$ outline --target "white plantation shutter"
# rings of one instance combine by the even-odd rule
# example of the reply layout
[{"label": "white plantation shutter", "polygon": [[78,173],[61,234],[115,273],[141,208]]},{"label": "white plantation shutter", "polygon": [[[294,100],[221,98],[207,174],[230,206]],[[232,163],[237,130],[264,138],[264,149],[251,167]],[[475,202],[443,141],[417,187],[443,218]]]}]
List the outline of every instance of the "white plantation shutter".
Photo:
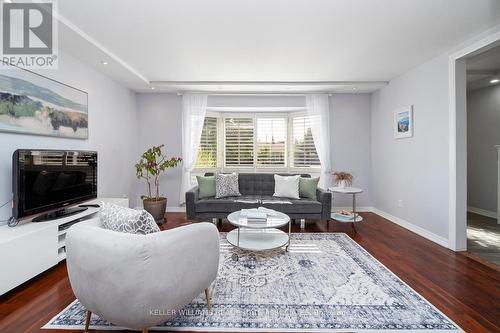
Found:
[{"label": "white plantation shutter", "polygon": [[308,116],[297,116],[292,118],[292,145],[291,143],[292,155],[291,162],[293,167],[299,168],[304,167],[320,167],[320,163],[314,142],[312,133],[310,120]]},{"label": "white plantation shutter", "polygon": [[205,117],[200,141],[200,146],[198,154],[198,157],[195,168],[213,168],[217,167],[217,135],[218,137],[217,128],[217,117]]},{"label": "white plantation shutter", "polygon": [[253,167],[254,163],[254,122],[253,118],[225,118],[225,154],[224,158],[226,167]]},{"label": "white plantation shutter", "polygon": [[287,122],[287,118],[257,118],[257,141],[256,145],[257,165],[259,167],[286,167],[286,154]]}]

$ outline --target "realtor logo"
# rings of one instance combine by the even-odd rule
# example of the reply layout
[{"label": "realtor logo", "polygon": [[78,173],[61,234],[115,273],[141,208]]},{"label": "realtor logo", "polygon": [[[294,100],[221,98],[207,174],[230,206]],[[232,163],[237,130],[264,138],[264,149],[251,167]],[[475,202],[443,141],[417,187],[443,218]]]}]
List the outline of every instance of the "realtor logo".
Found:
[{"label": "realtor logo", "polygon": [[6,2],[2,3],[2,11],[1,15],[2,19],[2,60],[1,65],[11,64],[22,68],[39,69],[53,69],[57,68],[57,22],[53,16],[55,4],[54,1],[41,1],[29,2],[17,1],[15,2]]}]

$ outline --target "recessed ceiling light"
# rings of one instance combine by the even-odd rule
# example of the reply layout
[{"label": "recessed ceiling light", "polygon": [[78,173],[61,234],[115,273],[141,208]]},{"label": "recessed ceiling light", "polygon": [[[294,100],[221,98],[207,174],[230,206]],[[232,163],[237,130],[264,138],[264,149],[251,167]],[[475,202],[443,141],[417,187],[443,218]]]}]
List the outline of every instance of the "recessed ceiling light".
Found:
[{"label": "recessed ceiling light", "polygon": [[106,61],[101,61],[101,64],[104,65],[108,65],[108,62]]},{"label": "recessed ceiling light", "polygon": [[357,90],[357,87],[353,87],[352,90]]},{"label": "recessed ceiling light", "polygon": [[492,79],[490,82],[490,83],[495,84],[500,82],[500,79]]},{"label": "recessed ceiling light", "polygon": [[155,90],[155,87],[151,87],[151,90]]}]

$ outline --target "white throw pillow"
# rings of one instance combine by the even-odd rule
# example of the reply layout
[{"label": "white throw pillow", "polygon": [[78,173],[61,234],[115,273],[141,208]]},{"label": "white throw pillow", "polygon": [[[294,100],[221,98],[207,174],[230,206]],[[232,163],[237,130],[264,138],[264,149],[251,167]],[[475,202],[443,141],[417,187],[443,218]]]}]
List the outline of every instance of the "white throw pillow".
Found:
[{"label": "white throw pillow", "polygon": [[99,215],[103,228],[120,232],[138,234],[147,234],[157,232],[161,231],[160,230],[151,214],[144,210],[137,210],[128,208],[105,202],[101,202],[101,208],[99,212]]},{"label": "white throw pillow", "polygon": [[275,183],[275,191],[273,196],[290,198],[299,199],[299,185],[300,175],[292,176],[286,176],[274,175]]},{"label": "white throw pillow", "polygon": [[237,196],[241,196],[241,193],[239,192],[238,173],[232,173],[230,174],[216,174],[215,176],[216,198],[230,197]]}]

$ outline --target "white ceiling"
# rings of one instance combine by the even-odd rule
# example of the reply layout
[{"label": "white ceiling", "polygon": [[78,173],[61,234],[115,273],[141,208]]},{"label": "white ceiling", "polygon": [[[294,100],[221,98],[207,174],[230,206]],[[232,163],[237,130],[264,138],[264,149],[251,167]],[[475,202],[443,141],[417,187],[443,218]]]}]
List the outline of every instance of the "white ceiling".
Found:
[{"label": "white ceiling", "polygon": [[[272,85],[273,91],[300,90],[301,85],[309,91],[324,91],[351,90],[355,85],[361,91],[373,91],[389,80],[401,74],[480,32],[500,23],[500,1],[494,0],[251,0],[174,0],[170,1],[146,0],[66,0],[58,2],[62,23],[60,45],[61,49],[91,64],[136,91],[149,90],[149,81],[155,81],[156,91],[214,90],[233,91],[268,91]],[[105,66],[100,63],[104,60],[110,63]],[[261,82],[272,82],[267,87]]]},{"label": "white ceiling", "polygon": [[467,69],[467,90],[474,90],[490,86],[493,84],[489,82],[493,79],[500,79],[500,45],[468,58],[466,61]]}]

